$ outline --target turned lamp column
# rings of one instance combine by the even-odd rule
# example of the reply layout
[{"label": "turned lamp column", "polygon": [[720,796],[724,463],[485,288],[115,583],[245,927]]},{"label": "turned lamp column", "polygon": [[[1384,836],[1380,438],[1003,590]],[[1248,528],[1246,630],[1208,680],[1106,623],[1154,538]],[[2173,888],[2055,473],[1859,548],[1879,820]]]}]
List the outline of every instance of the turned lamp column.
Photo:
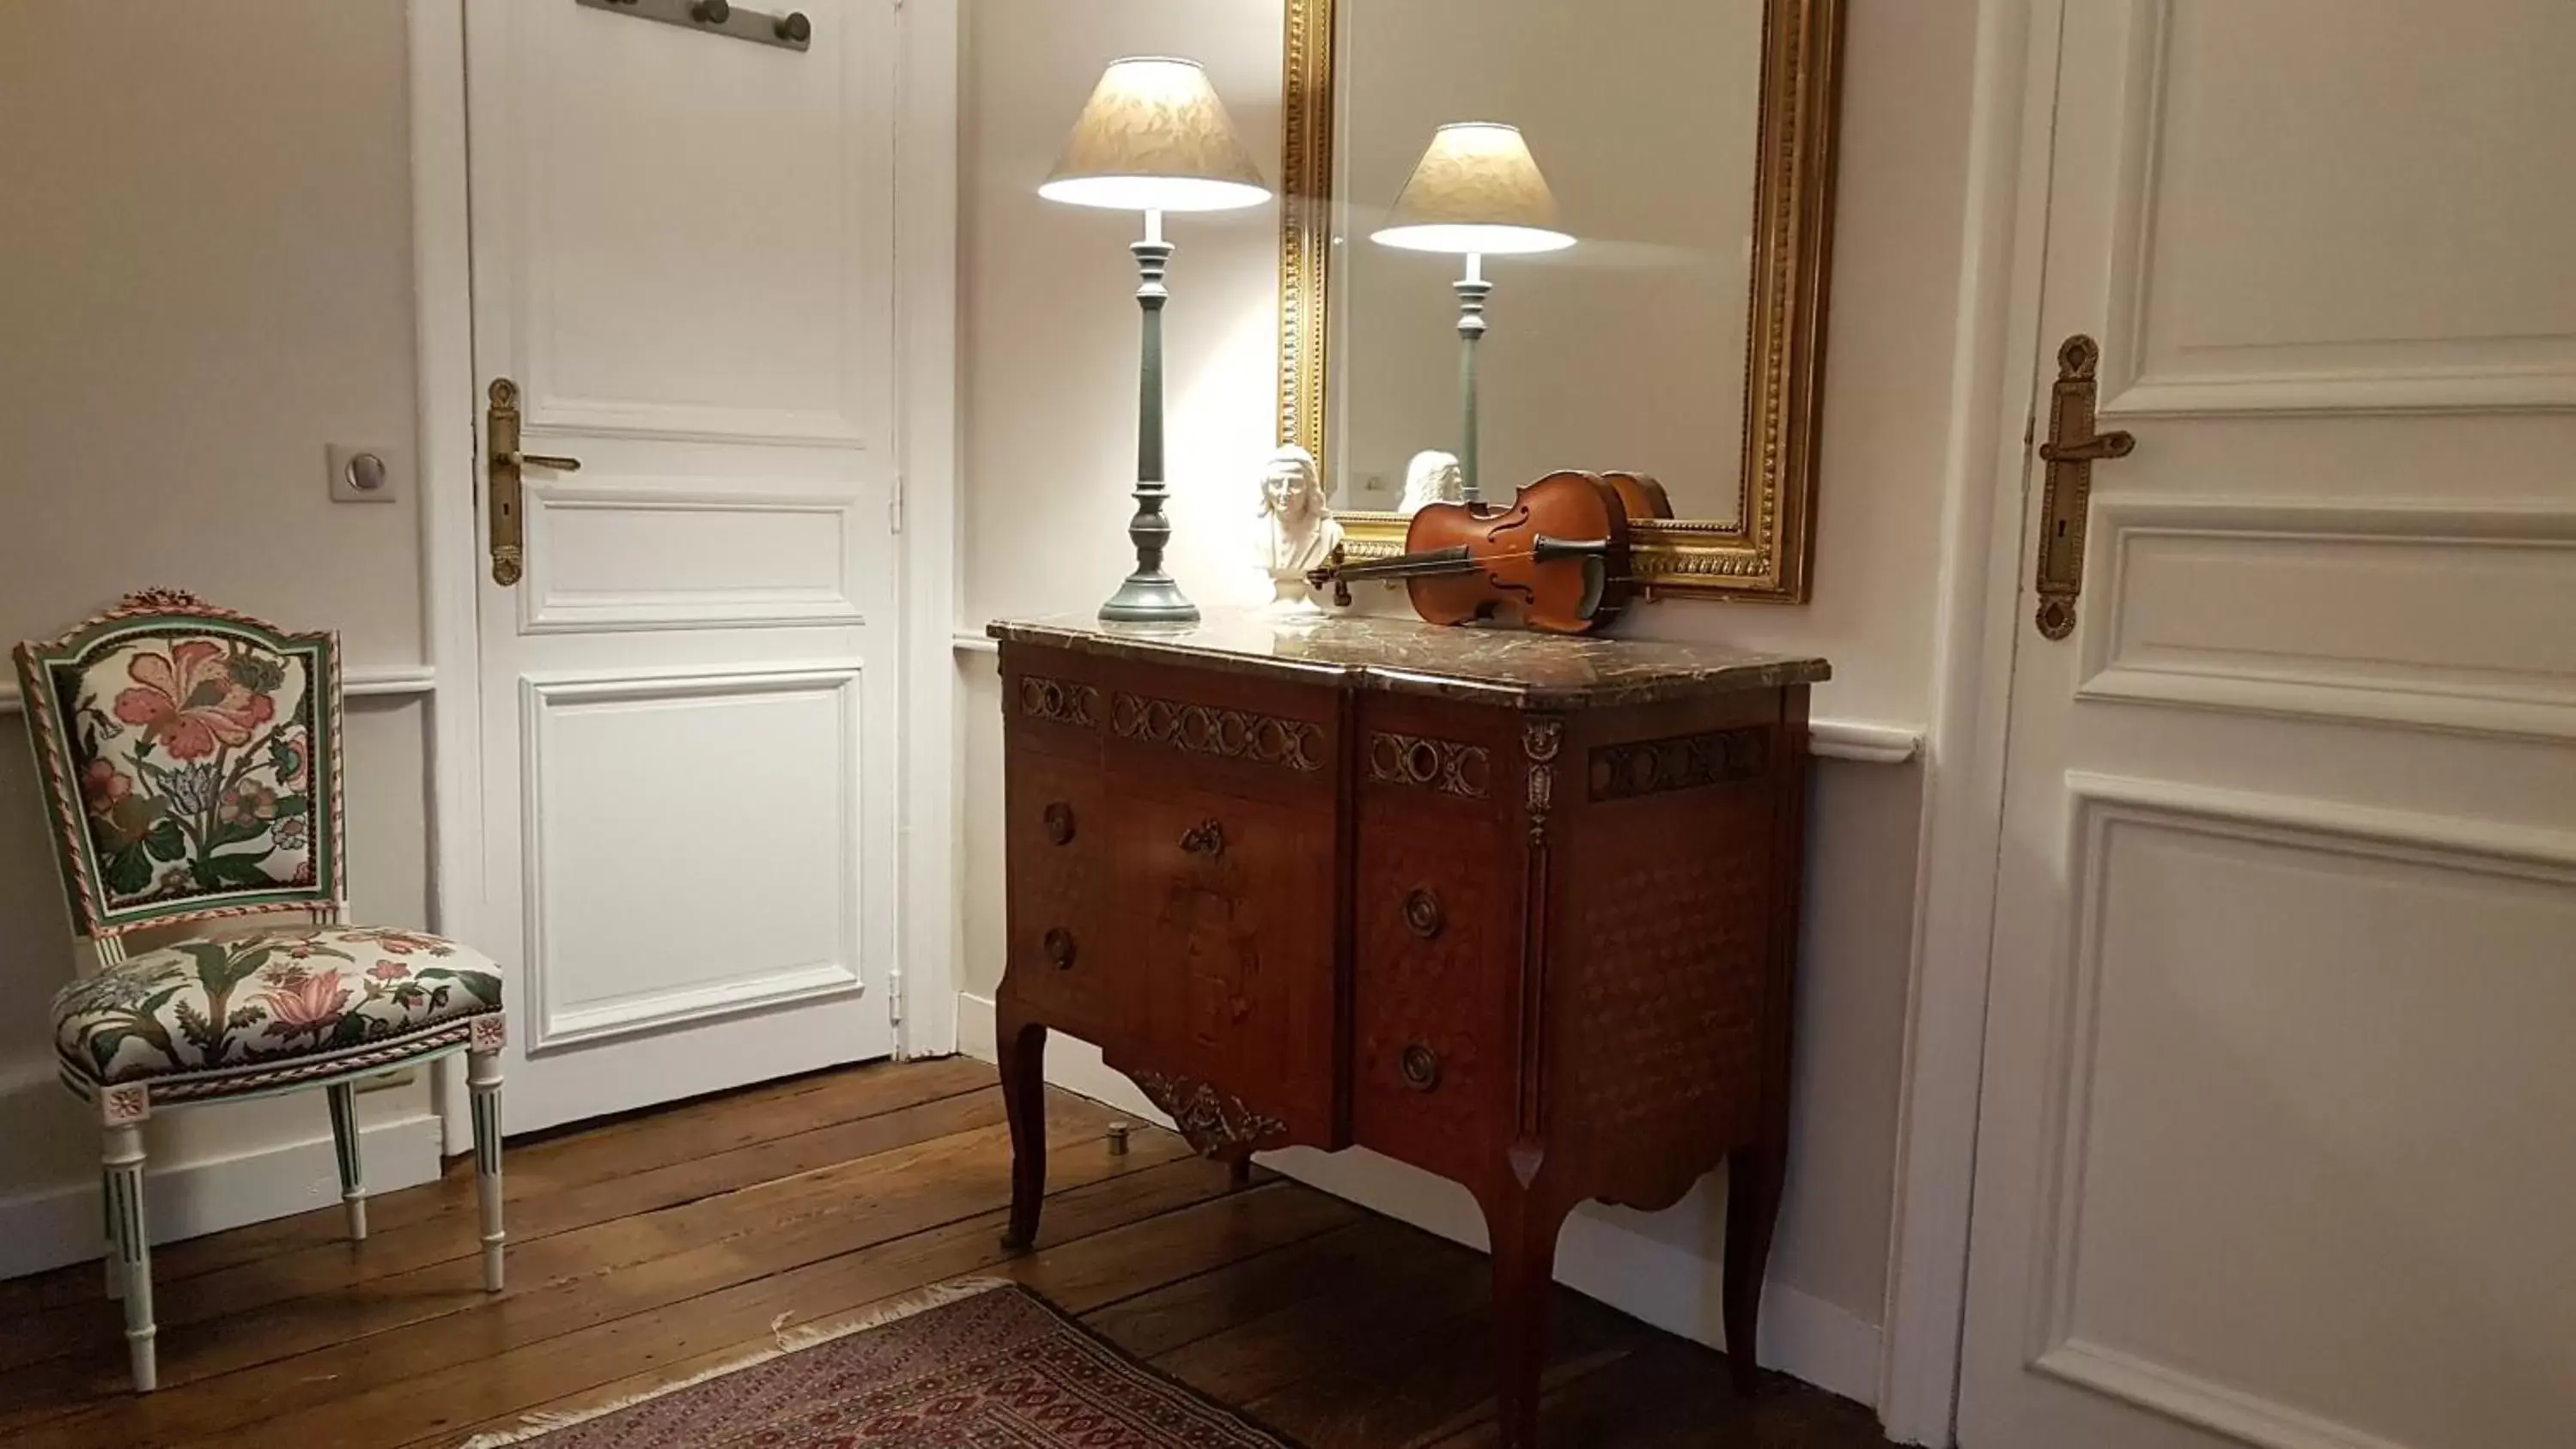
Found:
[{"label": "turned lamp column", "polygon": [[1458,331],[1461,341],[1460,384],[1463,433],[1459,450],[1462,500],[1471,504],[1481,502],[1478,462],[1480,428],[1478,415],[1477,344],[1486,330],[1484,304],[1493,287],[1482,276],[1482,253],[1468,252],[1465,277],[1452,284],[1460,300]]},{"label": "turned lamp column", "polygon": [[1558,229],[1558,207],[1521,133],[1512,126],[1488,122],[1460,122],[1441,126],[1393,206],[1387,225],[1372,233],[1372,241],[1392,247],[1465,256],[1465,275],[1451,285],[1459,298],[1461,436],[1458,451],[1462,498],[1471,504],[1482,501],[1479,466],[1478,345],[1487,330],[1484,306],[1493,289],[1482,271],[1486,256],[1552,251],[1572,246],[1576,238]]},{"label": "turned lamp column", "polygon": [[1138,563],[1100,613],[1101,619],[1118,622],[1195,622],[1199,615],[1163,566],[1172,527],[1164,511],[1169,492],[1164,464],[1163,310],[1169,294],[1163,279],[1174,248],[1163,239],[1161,209],[1147,209],[1145,239],[1130,245],[1141,277],[1136,295],[1142,317],[1137,480],[1133,496],[1138,507],[1127,529]]},{"label": "turned lamp column", "polygon": [[1137,564],[1099,613],[1104,622],[1187,625],[1200,617],[1164,566],[1172,528],[1164,509],[1169,493],[1164,463],[1162,314],[1169,295],[1163,279],[1174,248],[1162,236],[1165,212],[1225,210],[1257,204],[1271,195],[1202,68],[1192,61],[1158,57],[1132,57],[1111,63],[1084,109],[1056,167],[1039,194],[1053,201],[1145,213],[1145,238],[1130,247],[1140,274],[1141,341],[1136,509],[1128,529]]}]

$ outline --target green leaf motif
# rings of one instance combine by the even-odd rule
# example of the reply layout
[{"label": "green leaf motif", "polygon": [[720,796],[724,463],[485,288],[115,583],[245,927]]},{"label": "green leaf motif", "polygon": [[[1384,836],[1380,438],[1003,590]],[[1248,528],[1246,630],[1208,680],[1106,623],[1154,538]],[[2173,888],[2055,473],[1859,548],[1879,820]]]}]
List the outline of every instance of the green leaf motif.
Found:
[{"label": "green leaf motif", "polygon": [[415,974],[421,978],[437,978],[454,982],[478,1002],[488,1007],[498,1007],[501,1003],[500,979],[492,973],[460,971],[449,968],[423,968]]},{"label": "green leaf motif", "polygon": [[176,821],[165,817],[152,826],[143,838],[143,843],[152,858],[166,862],[178,861],[187,853],[187,844],[184,834]]},{"label": "green leaf motif", "polygon": [[200,856],[194,863],[193,873],[198,883],[209,888],[256,884],[274,884],[265,867],[267,856],[265,852],[256,854],[242,853]]},{"label": "green leaf motif", "polygon": [[104,877],[111,892],[118,896],[132,896],[145,890],[153,880],[152,860],[144,842],[138,841],[107,854],[103,867]]},{"label": "green leaf motif", "polygon": [[110,1065],[130,1033],[110,1026],[94,1032],[87,1038],[86,1043],[98,1075],[104,1079]]},{"label": "green leaf motif", "polygon": [[275,813],[277,818],[282,819],[303,815],[310,809],[310,802],[307,796],[299,794],[288,794],[280,797],[276,802]]},{"label": "green leaf motif", "polygon": [[[268,822],[255,818],[220,822],[207,843],[209,850],[253,840],[266,833],[270,827]],[[260,857],[236,857],[254,859]]]}]

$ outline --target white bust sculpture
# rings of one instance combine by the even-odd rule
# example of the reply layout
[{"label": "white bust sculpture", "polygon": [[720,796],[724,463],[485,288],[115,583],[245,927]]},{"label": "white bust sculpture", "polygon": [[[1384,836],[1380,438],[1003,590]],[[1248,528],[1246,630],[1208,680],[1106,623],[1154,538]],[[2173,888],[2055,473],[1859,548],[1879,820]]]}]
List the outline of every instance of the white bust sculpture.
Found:
[{"label": "white bust sculpture", "polygon": [[1414,455],[1407,465],[1404,491],[1399,507],[1399,513],[1410,516],[1428,503],[1461,501],[1463,493],[1463,476],[1459,461],[1453,454],[1436,450],[1425,450]]},{"label": "white bust sculpture", "polygon": [[1261,486],[1261,510],[1265,521],[1260,560],[1274,583],[1273,612],[1319,613],[1306,573],[1324,564],[1343,538],[1342,528],[1328,507],[1315,458],[1302,446],[1286,445],[1274,452],[1266,464]]}]

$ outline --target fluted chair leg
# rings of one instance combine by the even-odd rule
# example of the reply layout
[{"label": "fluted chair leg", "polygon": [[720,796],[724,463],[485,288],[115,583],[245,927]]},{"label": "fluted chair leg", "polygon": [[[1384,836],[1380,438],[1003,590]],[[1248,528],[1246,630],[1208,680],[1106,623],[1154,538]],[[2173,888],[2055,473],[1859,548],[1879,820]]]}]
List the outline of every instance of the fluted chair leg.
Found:
[{"label": "fluted chair leg", "polygon": [[340,1083],[326,1088],[343,1200],[350,1240],[363,1241],[368,1234],[359,1131],[355,1106],[354,1084]]},{"label": "fluted chair leg", "polygon": [[144,1199],[145,1153],[140,1126],[129,1124],[104,1128],[103,1179],[119,1274],[123,1281],[123,1306],[133,1383],[137,1392],[151,1392],[157,1387],[156,1325],[154,1321],[149,1238]]},{"label": "fluted chair leg", "polygon": [[500,1292],[504,1285],[503,1251],[504,1247],[500,1096],[501,1076],[500,1052],[496,1049],[469,1051],[468,1085],[474,1135],[484,1281],[487,1291]]},{"label": "fluted chair leg", "polygon": [[124,1288],[121,1253],[116,1230],[114,1194],[106,1190],[102,1183],[102,1258],[106,1295],[111,1302],[122,1300]]}]

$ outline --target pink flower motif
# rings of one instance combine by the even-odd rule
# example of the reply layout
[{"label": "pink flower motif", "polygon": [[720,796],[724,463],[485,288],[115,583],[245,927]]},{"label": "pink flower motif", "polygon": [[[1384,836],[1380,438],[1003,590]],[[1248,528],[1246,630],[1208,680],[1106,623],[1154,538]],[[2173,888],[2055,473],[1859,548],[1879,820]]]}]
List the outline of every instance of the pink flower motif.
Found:
[{"label": "pink flower motif", "polygon": [[261,1000],[273,1016],[264,1033],[273,1036],[289,1036],[320,1032],[336,1024],[351,994],[348,987],[338,985],[335,978],[325,975],[303,977],[291,985],[262,993]]},{"label": "pink flower motif", "polygon": [[144,651],[132,658],[127,669],[136,686],[119,693],[113,711],[119,721],[144,727],[146,740],[160,740],[175,759],[190,760],[213,754],[221,746],[239,746],[274,715],[275,705],[269,694],[250,689],[231,677],[222,645],[205,639],[174,643],[168,656]]},{"label": "pink flower motif", "polygon": [[380,980],[389,981],[399,980],[409,975],[410,967],[404,963],[390,960],[382,960],[369,969],[368,975]]},{"label": "pink flower motif", "polygon": [[133,782],[106,759],[93,759],[85,766],[81,781],[81,787],[86,807],[90,814],[105,816],[133,792]]},{"label": "pink flower motif", "polygon": [[257,784],[245,784],[225,794],[218,804],[218,819],[229,826],[274,820],[278,798],[275,792]]}]

